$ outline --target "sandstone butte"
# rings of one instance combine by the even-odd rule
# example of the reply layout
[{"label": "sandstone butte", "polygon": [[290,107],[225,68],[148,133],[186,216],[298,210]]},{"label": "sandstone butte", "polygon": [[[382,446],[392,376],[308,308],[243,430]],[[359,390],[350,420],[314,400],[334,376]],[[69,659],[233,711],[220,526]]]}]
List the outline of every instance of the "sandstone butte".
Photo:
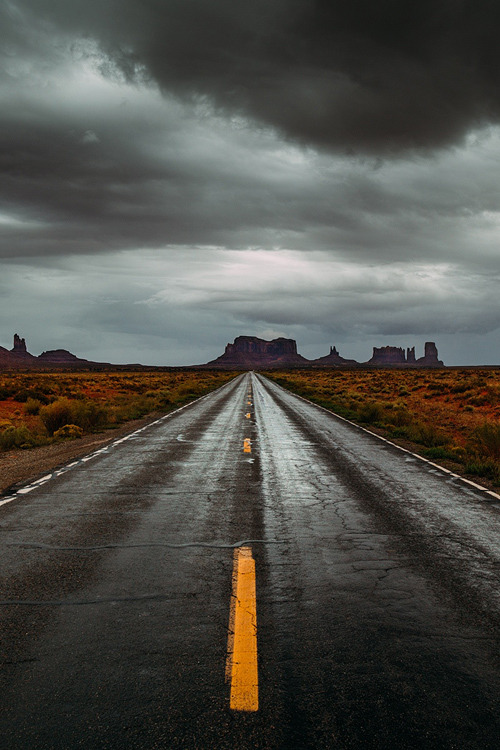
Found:
[{"label": "sandstone butte", "polygon": [[[444,367],[443,361],[439,360],[436,345],[432,342],[425,342],[424,356],[417,359],[415,355],[415,347],[406,349],[391,346],[374,347],[371,359],[364,363],[342,357],[334,346],[330,346],[330,352],[324,356],[310,361],[297,352],[297,343],[294,339],[279,338],[269,341],[253,336],[238,336],[232,344],[228,343],[223,354],[208,363],[192,367],[241,370],[275,368],[324,367]],[[25,339],[14,334],[14,347],[10,350],[0,346],[0,370],[22,369],[26,370],[73,369],[108,369],[145,368],[149,366],[139,364],[121,365],[92,361],[80,358],[66,350],[60,349],[46,351],[36,357],[27,351]]]},{"label": "sandstone butte", "polygon": [[443,361],[439,360],[436,346],[434,342],[425,342],[424,356],[416,359],[414,347],[405,352],[402,348],[387,346],[379,348],[374,347],[372,357],[367,363],[359,363],[355,360],[342,358],[334,346],[330,348],[329,354],[313,360],[309,360],[298,354],[296,341],[292,339],[280,338],[268,341],[252,336],[238,336],[232,344],[228,343],[222,355],[202,366],[209,368],[239,369],[309,367],[351,367],[356,366],[385,367],[389,366],[398,367],[444,367]]}]

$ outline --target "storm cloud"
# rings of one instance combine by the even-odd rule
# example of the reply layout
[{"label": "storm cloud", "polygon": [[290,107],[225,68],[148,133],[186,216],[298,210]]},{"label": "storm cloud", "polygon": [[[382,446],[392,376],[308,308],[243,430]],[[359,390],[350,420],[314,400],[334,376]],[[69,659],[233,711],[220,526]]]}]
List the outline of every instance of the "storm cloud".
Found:
[{"label": "storm cloud", "polygon": [[222,0],[115,0],[6,0],[0,11],[1,58],[0,304],[2,345],[7,345],[14,329],[27,336],[33,351],[61,345],[93,358],[172,364],[188,363],[216,356],[226,341],[241,333],[293,335],[306,356],[320,356],[331,342],[348,348],[344,355],[368,359],[371,344],[413,345],[429,338],[448,342],[449,354],[439,349],[446,362],[497,361],[498,342],[500,98],[500,53],[496,38],[500,7],[489,1],[394,2],[277,0],[247,4]]},{"label": "storm cloud", "polygon": [[106,76],[121,75],[130,81],[153,81],[162,89],[186,97],[206,97],[215,107],[227,112],[244,115],[279,129],[284,134],[303,143],[344,150],[392,153],[407,149],[432,148],[459,141],[472,127],[497,122],[500,112],[500,55],[497,32],[500,20],[500,7],[492,0],[424,0],[414,3],[386,0],[380,3],[363,0],[257,0],[251,3],[217,0],[111,0],[105,3],[96,0],[28,0],[10,4],[11,44],[21,37],[15,21],[28,25],[52,24],[57,31],[70,37],[93,39],[101,54],[100,69]]}]

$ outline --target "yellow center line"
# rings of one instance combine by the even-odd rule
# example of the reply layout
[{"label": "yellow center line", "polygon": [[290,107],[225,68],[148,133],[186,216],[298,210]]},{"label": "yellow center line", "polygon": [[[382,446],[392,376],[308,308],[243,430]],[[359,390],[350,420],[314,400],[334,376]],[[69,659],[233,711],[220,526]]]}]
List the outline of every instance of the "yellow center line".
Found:
[{"label": "yellow center line", "polygon": [[245,416],[248,420],[249,419],[251,415],[249,411],[248,413],[245,414]]},{"label": "yellow center line", "polygon": [[246,453],[251,453],[251,442],[250,438],[245,438],[243,444],[243,451]]},{"label": "yellow center line", "polygon": [[251,547],[242,547],[234,550],[232,591],[226,669],[226,679],[230,681],[230,708],[235,711],[258,711],[257,628],[255,566]]}]

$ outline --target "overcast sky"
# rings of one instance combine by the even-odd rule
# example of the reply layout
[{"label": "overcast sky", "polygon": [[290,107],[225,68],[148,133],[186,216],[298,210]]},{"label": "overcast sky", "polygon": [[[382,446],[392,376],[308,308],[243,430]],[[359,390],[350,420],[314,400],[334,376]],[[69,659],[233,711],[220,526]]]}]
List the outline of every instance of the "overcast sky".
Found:
[{"label": "overcast sky", "polygon": [[0,218],[0,345],[10,348],[14,331],[26,337],[31,353],[62,347],[89,359],[152,364],[196,364],[215,358],[237,334],[294,337],[304,357],[323,356],[334,343],[344,357],[367,360],[374,345],[415,346],[419,357],[427,340],[434,340],[445,364],[500,364],[500,44],[500,3],[490,0],[252,0],[3,0],[0,9],[1,64],[0,73],[1,193]]}]

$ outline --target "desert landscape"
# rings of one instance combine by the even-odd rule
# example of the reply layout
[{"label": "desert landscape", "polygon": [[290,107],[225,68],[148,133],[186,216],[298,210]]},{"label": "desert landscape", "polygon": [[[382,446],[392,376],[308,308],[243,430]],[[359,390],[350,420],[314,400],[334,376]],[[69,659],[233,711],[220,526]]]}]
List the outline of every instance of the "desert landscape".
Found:
[{"label": "desert landscape", "polygon": [[[266,376],[288,389],[340,415],[412,448],[426,457],[439,462],[466,476],[475,478],[489,486],[500,485],[500,371],[496,368],[349,368],[265,369],[265,365],[260,368]],[[144,369],[137,371],[116,370],[90,371],[5,371],[0,376],[0,452],[20,451],[77,440],[92,434],[113,430],[135,420],[174,409],[219,387],[237,375],[236,369],[180,369],[176,372]]]}]

